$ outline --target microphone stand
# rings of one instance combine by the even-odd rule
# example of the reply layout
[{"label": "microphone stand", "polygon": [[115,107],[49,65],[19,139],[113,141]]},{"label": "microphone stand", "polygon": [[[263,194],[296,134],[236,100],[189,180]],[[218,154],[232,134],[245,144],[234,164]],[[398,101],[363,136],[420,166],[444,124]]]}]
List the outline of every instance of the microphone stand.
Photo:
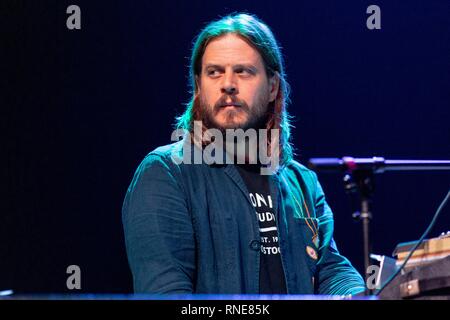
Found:
[{"label": "microphone stand", "polygon": [[362,222],[365,277],[366,284],[365,295],[371,295],[373,290],[368,288],[367,283],[368,277],[367,272],[370,265],[370,255],[372,244],[370,233],[370,222],[372,218],[372,214],[370,207],[375,188],[374,183],[374,173],[382,173],[386,171],[407,171],[430,170],[450,170],[450,160],[386,160],[382,157],[364,158],[343,157],[342,159],[336,158],[313,158],[309,160],[309,167],[314,170],[333,171],[345,171],[343,180],[346,193],[359,193],[360,197],[360,211],[352,214],[352,217]]},{"label": "microphone stand", "polygon": [[363,237],[364,267],[366,284],[365,295],[372,295],[372,290],[368,288],[367,284],[368,276],[367,271],[370,265],[370,254],[372,251],[372,241],[370,233],[370,224],[372,217],[371,209],[370,207],[375,188],[374,181],[374,172],[369,169],[356,169],[354,170],[348,170],[345,174],[343,180],[346,193],[359,193],[360,203],[360,211],[357,211],[352,214],[353,218],[361,222],[362,225]]}]

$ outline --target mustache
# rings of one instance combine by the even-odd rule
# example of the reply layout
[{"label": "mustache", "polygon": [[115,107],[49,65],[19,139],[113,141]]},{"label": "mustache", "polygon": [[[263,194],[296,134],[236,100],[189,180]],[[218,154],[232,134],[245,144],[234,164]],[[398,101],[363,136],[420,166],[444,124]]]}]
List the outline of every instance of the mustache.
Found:
[{"label": "mustache", "polygon": [[[214,111],[217,112],[223,107],[232,105],[237,106],[248,112],[249,108],[246,102],[237,98],[233,96],[224,95],[215,103],[214,107]],[[226,101],[229,100],[228,102]]]}]

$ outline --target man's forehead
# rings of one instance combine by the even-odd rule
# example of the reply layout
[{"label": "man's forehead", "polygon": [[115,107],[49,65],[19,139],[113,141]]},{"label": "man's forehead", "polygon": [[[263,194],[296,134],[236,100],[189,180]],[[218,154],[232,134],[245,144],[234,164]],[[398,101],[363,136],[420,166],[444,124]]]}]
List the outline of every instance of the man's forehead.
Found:
[{"label": "man's forehead", "polygon": [[257,66],[262,64],[262,59],[258,51],[246,41],[236,34],[226,34],[210,41],[210,42],[205,49],[202,59],[203,65],[218,65],[222,66],[229,65],[250,65]]}]

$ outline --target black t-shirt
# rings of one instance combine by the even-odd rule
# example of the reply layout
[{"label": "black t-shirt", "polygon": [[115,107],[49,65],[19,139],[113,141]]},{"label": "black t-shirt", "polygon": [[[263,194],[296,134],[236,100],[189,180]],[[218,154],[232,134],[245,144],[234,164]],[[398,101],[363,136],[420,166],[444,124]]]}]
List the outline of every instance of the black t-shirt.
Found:
[{"label": "black t-shirt", "polygon": [[260,228],[261,253],[260,266],[260,293],[275,294],[279,294],[286,293],[286,287],[284,273],[281,260],[278,239],[278,232],[275,219],[276,215],[274,211],[272,197],[269,186],[269,176],[260,174],[260,165],[238,165],[236,166],[248,189],[250,199],[255,209]]}]

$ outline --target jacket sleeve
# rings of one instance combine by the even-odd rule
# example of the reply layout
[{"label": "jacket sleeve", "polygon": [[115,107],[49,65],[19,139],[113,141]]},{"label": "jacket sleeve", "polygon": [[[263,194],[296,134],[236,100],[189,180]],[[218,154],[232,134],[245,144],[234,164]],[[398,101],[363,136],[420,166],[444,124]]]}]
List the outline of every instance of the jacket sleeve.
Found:
[{"label": "jacket sleeve", "polygon": [[315,173],[312,172],[317,185],[315,199],[315,205],[316,215],[319,221],[319,237],[320,241],[319,254],[319,260],[317,264],[317,285],[316,290],[318,294],[335,295],[353,295],[365,291],[364,282],[362,277],[345,257],[340,255],[333,237],[334,225],[333,214],[325,199],[324,193]]},{"label": "jacket sleeve", "polygon": [[122,210],[122,216],[128,260],[132,272],[135,292],[140,293],[192,293],[195,262],[195,243],[192,222],[187,205],[186,197],[176,175],[180,174],[157,154],[149,154],[139,166],[129,187],[125,198]]}]

